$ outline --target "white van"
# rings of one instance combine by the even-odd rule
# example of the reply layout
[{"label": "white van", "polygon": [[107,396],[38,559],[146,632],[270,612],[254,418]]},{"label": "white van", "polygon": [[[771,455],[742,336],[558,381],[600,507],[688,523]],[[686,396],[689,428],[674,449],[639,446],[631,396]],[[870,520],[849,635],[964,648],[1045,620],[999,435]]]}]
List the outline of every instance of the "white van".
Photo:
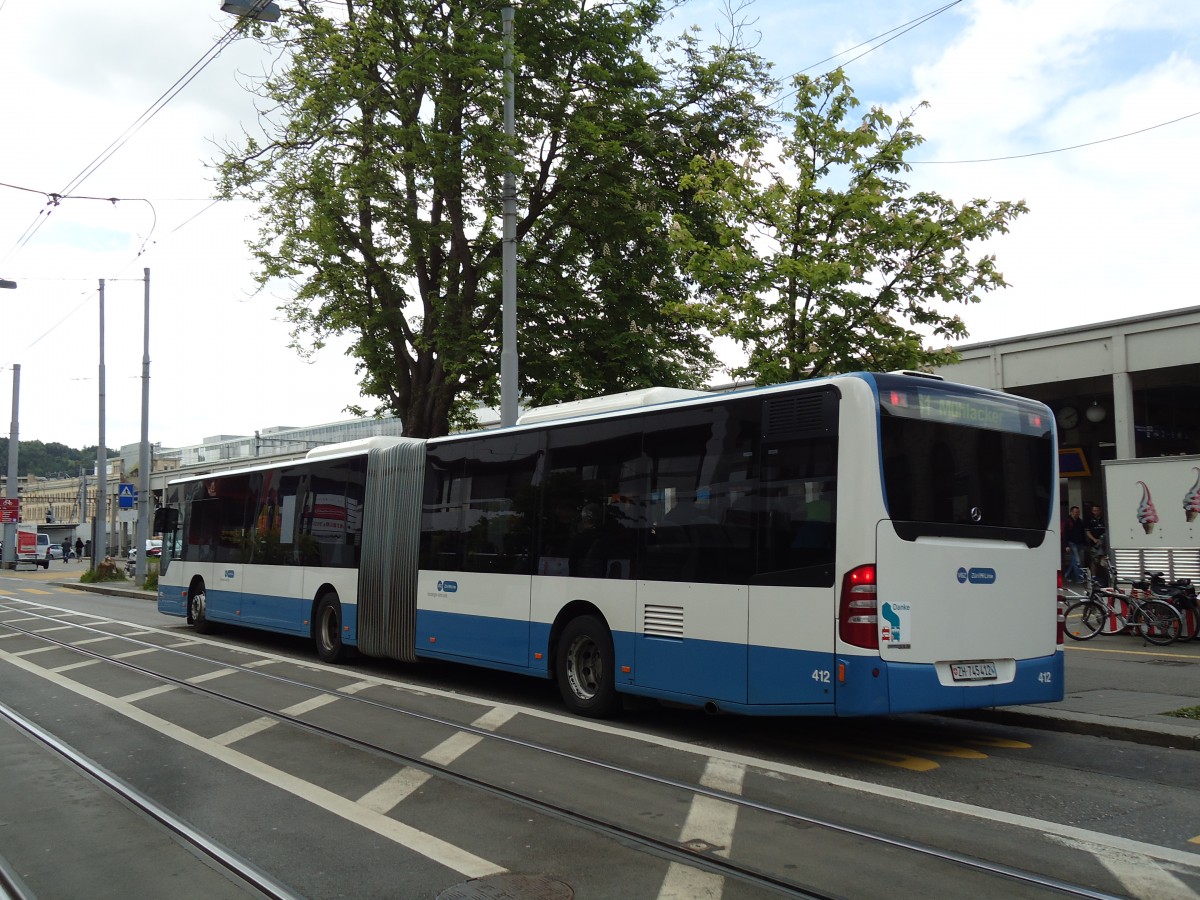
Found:
[{"label": "white van", "polygon": [[48,570],[51,558],[51,544],[48,534],[39,532],[36,536],[36,560],[37,564]]}]

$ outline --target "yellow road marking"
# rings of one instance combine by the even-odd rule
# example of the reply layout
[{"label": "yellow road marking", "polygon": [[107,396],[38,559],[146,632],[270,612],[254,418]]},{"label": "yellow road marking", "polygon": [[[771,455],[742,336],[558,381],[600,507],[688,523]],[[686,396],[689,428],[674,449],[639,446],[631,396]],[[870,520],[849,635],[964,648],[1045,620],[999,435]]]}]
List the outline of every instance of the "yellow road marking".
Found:
[{"label": "yellow road marking", "polygon": [[965,743],[1008,749],[1031,749],[1032,745],[1026,742],[1003,738],[993,737],[986,737],[980,738],[972,737],[963,739]]},{"label": "yellow road marking", "polygon": [[918,743],[896,745],[904,749],[910,749],[915,752],[926,753],[938,756],[966,759],[987,759],[987,755],[977,750],[951,745]]},{"label": "yellow road marking", "polygon": [[1067,648],[1072,651],[1102,653],[1131,655],[1146,656],[1179,656],[1188,657],[1190,654],[1182,653],[1171,653],[1163,651],[1146,651],[1113,649],[1109,649],[1098,647],[1084,647],[1075,646]]},{"label": "yellow road marking", "polygon": [[1190,839],[1189,838],[1189,843],[1200,844],[1200,836],[1197,836]]},{"label": "yellow road marking", "polygon": [[865,752],[845,745],[830,743],[809,744],[811,749],[836,755],[915,771],[929,771],[940,767],[938,763],[930,760],[899,753],[890,753],[886,751]]}]

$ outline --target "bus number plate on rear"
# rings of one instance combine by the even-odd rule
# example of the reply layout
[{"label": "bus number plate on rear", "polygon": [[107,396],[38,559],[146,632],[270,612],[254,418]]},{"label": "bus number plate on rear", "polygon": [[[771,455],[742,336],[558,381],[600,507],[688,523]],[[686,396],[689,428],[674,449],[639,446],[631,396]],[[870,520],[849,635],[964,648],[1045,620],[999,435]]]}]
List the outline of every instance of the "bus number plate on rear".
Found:
[{"label": "bus number plate on rear", "polygon": [[997,670],[995,662],[975,662],[971,663],[957,663],[950,666],[953,681],[974,681],[995,680],[997,676]]}]

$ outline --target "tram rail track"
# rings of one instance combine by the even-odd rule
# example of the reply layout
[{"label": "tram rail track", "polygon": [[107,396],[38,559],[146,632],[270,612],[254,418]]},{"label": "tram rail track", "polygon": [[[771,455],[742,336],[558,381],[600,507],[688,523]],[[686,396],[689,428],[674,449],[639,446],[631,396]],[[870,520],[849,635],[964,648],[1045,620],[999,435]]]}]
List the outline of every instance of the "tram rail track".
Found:
[{"label": "tram rail track", "polygon": [[[253,678],[333,696],[390,714],[446,728],[611,775],[731,805],[739,809],[780,819],[792,824],[839,834],[850,839],[913,854],[929,861],[956,867],[1007,883],[1065,896],[1103,898],[1115,896],[1083,886],[904,838],[843,824],[706,786],[628,767],[516,736],[503,734],[444,717],[404,708],[256,668],[216,661],[206,655],[111,632],[87,624],[71,622],[72,627],[148,649],[238,671]],[[670,860],[784,896],[814,898],[829,896],[818,888],[687,845],[683,842],[537,797],[530,792],[478,778],[437,763],[225,693],[212,686],[161,672],[128,658],[120,658],[6,621],[0,624],[12,632],[209,697],[318,736],[348,745],[388,760],[525,807],[589,830],[607,835]],[[62,617],[38,614],[25,607],[15,611],[62,625]]]},{"label": "tram rail track", "polygon": [[[171,833],[175,838],[212,861],[243,884],[271,900],[302,900],[301,896],[291,891],[238,855],[197,830],[188,823],[87,756],[0,701],[0,719],[65,761]],[[17,878],[11,885],[15,893],[9,895],[18,898],[34,897]],[[8,866],[0,867],[5,876],[0,886],[7,890],[10,886],[9,874],[16,878]]]}]

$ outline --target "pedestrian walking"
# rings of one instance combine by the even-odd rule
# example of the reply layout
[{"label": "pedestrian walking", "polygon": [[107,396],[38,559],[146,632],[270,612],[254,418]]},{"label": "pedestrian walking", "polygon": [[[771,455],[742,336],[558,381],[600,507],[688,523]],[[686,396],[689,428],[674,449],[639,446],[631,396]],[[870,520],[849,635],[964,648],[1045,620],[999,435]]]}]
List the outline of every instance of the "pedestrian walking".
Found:
[{"label": "pedestrian walking", "polygon": [[1108,586],[1106,531],[1100,504],[1091,504],[1091,512],[1086,522],[1085,532],[1088,543],[1089,557],[1089,563],[1093,575],[1102,586]]},{"label": "pedestrian walking", "polygon": [[1086,549],[1088,542],[1086,527],[1083,521],[1080,507],[1072,505],[1064,525],[1064,540],[1066,545],[1069,562],[1063,580],[1070,582],[1083,582],[1085,578],[1082,566],[1086,557]]},{"label": "pedestrian walking", "polygon": [[84,544],[81,538],[77,537],[75,543],[75,550],[77,560],[82,560],[84,548]]}]

